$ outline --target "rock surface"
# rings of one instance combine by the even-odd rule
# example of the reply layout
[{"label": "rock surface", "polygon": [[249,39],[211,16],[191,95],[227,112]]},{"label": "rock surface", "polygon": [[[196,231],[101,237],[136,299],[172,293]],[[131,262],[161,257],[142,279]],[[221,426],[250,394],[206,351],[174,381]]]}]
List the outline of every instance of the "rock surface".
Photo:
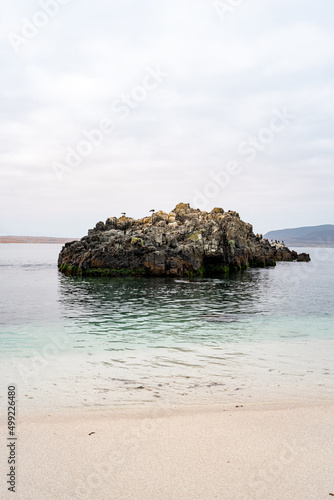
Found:
[{"label": "rock surface", "polygon": [[191,208],[189,204],[179,203],[171,213],[159,211],[148,217],[137,220],[123,216],[119,218],[112,217],[103,222],[98,222],[95,228],[88,231],[88,235],[77,241],[66,243],[59,255],[58,264],[59,270],[65,274],[91,276],[168,276],[172,277],[189,276],[216,276],[228,273],[231,270],[241,270],[249,266],[262,267],[275,265],[277,261],[310,261],[309,254],[298,254],[280,243],[271,244],[260,235],[254,235],[252,225],[242,221],[237,213],[233,211],[224,212],[223,208],[215,208],[209,213]]}]

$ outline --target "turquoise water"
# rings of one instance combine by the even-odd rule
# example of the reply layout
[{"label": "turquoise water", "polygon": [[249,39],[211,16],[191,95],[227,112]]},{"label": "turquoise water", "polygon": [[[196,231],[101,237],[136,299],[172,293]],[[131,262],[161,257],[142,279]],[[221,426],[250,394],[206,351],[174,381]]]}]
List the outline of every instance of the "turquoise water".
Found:
[{"label": "turquoise water", "polygon": [[228,401],[306,397],[315,398],[330,398],[333,390],[334,330],[333,324],[334,280],[334,249],[296,249],[311,253],[311,263],[279,263],[275,268],[251,269],[224,279],[174,279],[118,278],[114,279],[67,277],[58,273],[56,264],[61,245],[44,245],[0,244],[1,297],[0,312],[1,381],[14,380],[22,390],[22,404],[34,409],[44,405],[73,406],[88,405],[108,405],[153,402],[158,399],[170,402]]}]

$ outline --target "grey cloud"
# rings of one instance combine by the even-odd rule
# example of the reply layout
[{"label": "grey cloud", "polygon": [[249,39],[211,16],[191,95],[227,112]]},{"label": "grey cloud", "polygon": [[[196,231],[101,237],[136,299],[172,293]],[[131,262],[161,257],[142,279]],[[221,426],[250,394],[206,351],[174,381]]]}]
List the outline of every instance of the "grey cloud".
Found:
[{"label": "grey cloud", "polygon": [[[265,4],[259,0],[243,2],[223,20],[218,17],[210,0],[157,2],[147,0],[137,3],[129,0],[94,3],[90,0],[79,2],[71,0],[60,8],[58,14],[16,53],[8,41],[8,31],[20,32],[23,17],[31,19],[41,7],[38,2],[20,0],[14,4],[7,2],[0,24],[2,43],[0,57],[4,78],[0,81],[1,110],[0,131],[1,217],[0,232],[8,234],[32,234],[79,236],[97,221],[125,210],[134,216],[146,215],[148,205],[169,210],[178,201],[192,201],[195,190],[203,190],[211,178],[209,172],[223,170],[229,160],[238,160],[243,170],[207,204],[236,210],[260,232],[281,227],[327,223],[333,218],[332,195],[328,187],[333,181],[332,165],[333,67],[334,38],[333,31],[334,7],[331,1],[323,0],[319,2],[274,0]],[[68,148],[75,148],[84,137],[82,131],[94,129],[106,116],[116,123],[113,132],[104,136],[103,142],[59,183],[52,168],[53,162],[63,162]],[[249,163],[238,151],[240,143],[268,126],[273,110],[286,106],[297,118]],[[112,103],[141,83],[147,69],[158,64],[170,75],[123,119],[112,108]]]}]

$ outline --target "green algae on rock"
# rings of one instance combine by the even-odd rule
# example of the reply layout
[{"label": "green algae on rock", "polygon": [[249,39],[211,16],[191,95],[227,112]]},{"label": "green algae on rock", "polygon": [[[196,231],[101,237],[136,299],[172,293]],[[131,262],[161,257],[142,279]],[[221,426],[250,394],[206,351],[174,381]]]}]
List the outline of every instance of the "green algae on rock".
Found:
[{"label": "green algae on rock", "polygon": [[226,212],[221,208],[214,208],[210,213],[191,208],[189,204],[180,203],[168,214],[162,211],[154,212],[152,216],[137,220],[123,216],[118,219],[114,217],[108,218],[105,223],[99,222],[79,241],[68,242],[61,250],[58,261],[59,270],[67,275],[86,276],[161,276],[172,277],[221,276],[233,271],[246,269],[250,266],[255,267],[275,266],[277,261],[310,261],[309,255],[291,251],[282,243],[272,244],[260,235],[255,235],[251,225],[241,220],[238,213],[231,211]]}]

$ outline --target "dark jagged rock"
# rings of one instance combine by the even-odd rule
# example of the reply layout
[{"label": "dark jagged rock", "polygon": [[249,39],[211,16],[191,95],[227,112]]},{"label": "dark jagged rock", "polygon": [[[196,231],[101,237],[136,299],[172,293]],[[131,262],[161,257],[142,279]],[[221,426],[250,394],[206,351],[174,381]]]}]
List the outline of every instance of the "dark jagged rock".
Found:
[{"label": "dark jagged rock", "polygon": [[162,211],[156,212],[152,216],[137,220],[123,216],[119,218],[111,217],[104,222],[98,222],[95,228],[88,231],[88,235],[77,241],[66,243],[59,255],[58,265],[61,272],[74,275],[99,276],[215,276],[227,273],[231,270],[240,270],[252,266],[256,267],[273,266],[278,261],[310,261],[309,254],[298,254],[280,243],[271,244],[260,235],[254,235],[252,226],[242,221],[237,213],[233,211],[224,212],[223,208],[215,208],[209,213],[191,208],[189,204],[180,203],[168,214]]}]

